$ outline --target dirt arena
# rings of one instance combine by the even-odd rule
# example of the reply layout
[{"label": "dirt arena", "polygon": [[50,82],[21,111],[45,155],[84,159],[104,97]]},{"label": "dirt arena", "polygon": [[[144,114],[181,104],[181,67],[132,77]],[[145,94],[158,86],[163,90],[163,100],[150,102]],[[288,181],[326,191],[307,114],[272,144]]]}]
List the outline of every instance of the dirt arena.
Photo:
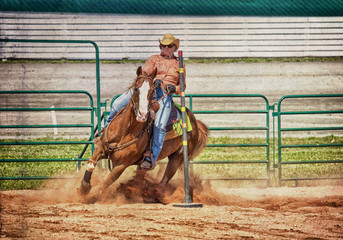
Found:
[{"label": "dirt arena", "polygon": [[[172,180],[170,186],[163,188],[157,185],[151,176],[142,181],[123,179],[112,187],[94,202],[94,198],[81,199],[76,190],[82,177],[81,172],[75,179],[61,180],[55,180],[47,184],[40,190],[12,191],[0,191],[1,203],[1,239],[180,239],[335,239],[343,239],[343,186],[330,186],[287,188],[230,188],[198,181],[194,181],[193,202],[203,204],[203,208],[182,208],[173,206],[174,203],[182,203],[184,196],[182,176]],[[100,175],[92,178],[92,184],[96,185],[100,179]]]}]

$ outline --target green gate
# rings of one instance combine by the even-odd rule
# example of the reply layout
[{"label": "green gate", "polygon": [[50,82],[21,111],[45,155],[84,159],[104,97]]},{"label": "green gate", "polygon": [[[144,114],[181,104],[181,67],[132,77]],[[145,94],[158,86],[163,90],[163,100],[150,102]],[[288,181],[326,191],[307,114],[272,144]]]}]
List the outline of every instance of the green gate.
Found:
[{"label": "green gate", "polygon": [[[231,180],[266,181],[268,186],[270,185],[270,154],[269,135],[270,131],[269,122],[269,110],[270,108],[268,100],[265,96],[258,94],[187,94],[186,96],[189,100],[189,109],[196,115],[206,115],[213,116],[218,114],[224,117],[223,118],[230,119],[229,115],[234,115],[241,119],[242,125],[240,126],[232,126],[229,120],[227,126],[209,126],[210,132],[221,131],[227,131],[232,132],[236,131],[247,132],[252,132],[256,131],[261,132],[264,136],[264,142],[258,143],[210,143],[205,147],[212,148],[261,148],[265,149],[265,159],[250,159],[252,160],[242,159],[237,161],[209,159],[210,160],[195,161],[189,162],[194,165],[203,164],[265,164],[265,172],[264,176],[256,177],[247,177],[241,178],[233,177],[207,178],[210,180]],[[210,104],[210,107],[206,110],[197,110],[194,106],[194,99],[205,99],[205,102],[209,102],[220,99],[219,103]],[[236,103],[241,106],[241,109],[235,110],[222,110],[224,108],[220,102],[225,103],[232,100],[232,104]],[[251,126],[249,122],[247,123],[243,120],[249,116],[258,116],[262,116],[262,119],[256,123],[259,126]],[[250,108],[244,109],[244,105],[251,105],[251,101],[258,103]],[[220,106],[221,110],[215,110],[215,105]],[[246,101],[250,99],[250,103]]]},{"label": "green gate", "polygon": [[[73,111],[86,110],[91,111],[91,121],[89,125],[75,125],[71,124],[59,125],[42,125],[38,124],[32,125],[10,125],[0,126],[1,129],[10,128],[60,128],[83,127],[88,127],[92,128],[88,141],[69,141],[47,142],[32,142],[28,141],[22,142],[14,141],[16,142],[1,142],[0,146],[3,145],[46,145],[69,144],[86,144],[84,148],[79,155],[72,159],[2,159],[1,162],[38,162],[53,161],[57,162],[70,161],[77,161],[78,163],[77,167],[80,168],[80,161],[87,159],[82,159],[82,157],[88,147],[92,142],[94,134],[94,112],[97,116],[101,116],[101,108],[103,105],[100,101],[100,74],[99,51],[98,45],[94,41],[84,40],[52,40],[30,39],[0,39],[0,42],[32,43],[37,44],[42,43],[61,44],[59,43],[68,44],[89,44],[93,45],[95,51],[96,77],[96,90],[97,98],[96,109],[93,105],[93,98],[88,92],[84,91],[12,91],[2,91],[1,94],[85,94],[89,96],[90,100],[90,106],[87,108],[2,108],[0,111],[66,111]],[[35,179],[42,179],[49,178],[44,176],[40,177],[32,177],[22,176],[20,177],[1,177],[2,180]],[[101,118],[97,117],[97,127],[99,132],[101,128]],[[92,144],[92,153],[94,148]]]},{"label": "green gate", "polygon": [[[20,129],[59,128],[86,128],[90,129],[91,134],[89,139],[86,141],[75,140],[67,141],[69,140],[57,141],[42,141],[22,140],[17,140],[17,139],[5,141],[0,141],[0,146],[11,146],[15,145],[19,146],[56,145],[67,145],[74,144],[85,145],[82,151],[74,157],[70,158],[44,158],[38,159],[14,158],[0,159],[0,163],[11,163],[18,162],[22,163],[39,162],[75,162],[78,169],[82,160],[85,161],[89,158],[83,158],[89,144],[92,144],[92,153],[94,149],[93,139],[95,130],[94,125],[94,119],[95,109],[93,105],[93,98],[87,91],[77,90],[74,91],[70,90],[48,90],[46,91],[0,91],[1,98],[5,98],[5,96],[32,95],[41,95],[46,96],[66,94],[73,97],[83,95],[87,96],[89,102],[87,107],[0,107],[0,114],[4,112],[19,112],[17,113],[30,112],[55,111],[62,112],[66,111],[71,113],[75,112],[84,111],[89,112],[89,123],[85,124],[40,124],[41,119],[36,119],[40,122],[36,124],[24,125],[15,124],[17,125],[0,125],[0,129]],[[26,176],[23,172],[22,176],[0,176],[0,180],[35,180],[51,178],[50,176]],[[15,151],[13,151],[14,157],[19,154]]]},{"label": "green gate", "polygon": [[[335,132],[343,130],[342,123],[336,123],[339,125],[330,126],[310,127],[312,128],[299,127],[292,125],[292,127],[282,127],[285,121],[284,117],[289,116],[290,117],[301,116],[307,116],[319,114],[325,114],[330,116],[338,114],[343,114],[343,109],[336,110],[332,109],[324,110],[319,110],[315,109],[307,111],[302,111],[282,110],[285,104],[283,104],[285,100],[297,100],[297,101],[305,99],[311,100],[320,99],[332,99],[334,98],[343,103],[343,94],[329,94],[327,95],[288,95],[281,98],[278,103],[278,111],[272,115],[278,117],[278,166],[279,186],[282,186],[282,181],[295,181],[297,186],[299,180],[315,180],[338,179],[343,179],[342,173],[336,176],[318,177],[314,176],[310,177],[284,177],[283,166],[290,165],[297,166],[295,165],[316,164],[326,164],[343,163],[343,159],[322,159],[294,161],[292,160],[284,160],[285,151],[291,149],[308,148],[306,149],[323,148],[332,148],[337,149],[343,145],[343,143],[334,143],[333,141],[329,143],[312,143],[310,144],[284,143],[285,139],[282,133],[293,132],[301,132],[312,131],[316,132],[325,131],[330,131]],[[308,150],[309,155],[312,151]],[[311,154],[307,157],[311,158]]]},{"label": "green gate", "polygon": [[[96,106],[97,104],[96,112],[98,116],[101,116],[101,108],[102,106],[100,96],[101,96],[100,89],[100,71],[99,52],[99,48],[97,44],[93,41],[87,40],[51,40],[31,39],[0,39],[0,42],[6,42],[27,43],[47,43],[56,44],[60,43],[67,44],[85,44],[89,45],[90,44],[94,46],[95,53],[96,75],[96,91],[97,101]],[[101,120],[102,119],[98,118],[98,131],[102,130],[101,129]]]}]

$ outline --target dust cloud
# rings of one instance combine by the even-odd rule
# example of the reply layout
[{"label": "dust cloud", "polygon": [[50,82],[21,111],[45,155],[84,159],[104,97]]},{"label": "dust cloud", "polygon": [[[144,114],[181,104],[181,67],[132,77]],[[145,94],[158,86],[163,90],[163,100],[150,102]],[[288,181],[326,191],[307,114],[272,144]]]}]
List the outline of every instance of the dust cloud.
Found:
[{"label": "dust cloud", "polygon": [[[46,203],[97,203],[121,205],[143,203],[156,203],[165,205],[173,203],[183,203],[185,195],[183,174],[179,174],[172,179],[168,185],[160,185],[161,173],[153,174],[146,174],[144,178],[136,176],[135,171],[123,176],[103,193],[98,194],[97,190],[108,174],[108,171],[98,171],[91,177],[92,191],[86,196],[82,196],[78,191],[83,175],[83,171],[66,179],[56,180],[52,180],[45,183],[41,190],[34,191],[30,191],[29,197],[34,201],[38,201]],[[340,207],[343,206],[343,185],[332,186],[304,187],[292,188],[288,187],[276,188],[256,188],[252,187],[244,188],[231,188],[227,187],[223,188],[221,184],[212,183],[208,181],[202,181],[199,176],[192,176],[190,180],[190,194],[194,203],[201,203],[205,205],[222,206],[259,207],[267,209],[277,209],[291,207],[297,207],[309,205],[336,206]],[[296,199],[304,199],[304,201],[299,201]],[[321,200],[325,197],[325,201]]]}]

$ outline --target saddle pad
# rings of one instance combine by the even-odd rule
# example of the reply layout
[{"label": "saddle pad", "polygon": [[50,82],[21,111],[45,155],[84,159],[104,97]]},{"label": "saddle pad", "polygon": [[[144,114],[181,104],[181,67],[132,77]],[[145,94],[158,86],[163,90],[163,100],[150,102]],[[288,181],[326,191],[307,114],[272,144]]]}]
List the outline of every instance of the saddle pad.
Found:
[{"label": "saddle pad", "polygon": [[[178,118],[174,120],[171,120],[171,124],[168,124],[166,130],[167,131],[166,134],[165,140],[168,140],[179,136],[182,135],[182,120],[180,116],[181,116],[181,106],[175,103],[174,104],[175,107],[172,108],[172,111],[176,111],[177,113]],[[192,131],[192,127],[188,114],[186,114],[187,132],[188,132]],[[172,116],[175,116],[175,112],[174,115]]]}]

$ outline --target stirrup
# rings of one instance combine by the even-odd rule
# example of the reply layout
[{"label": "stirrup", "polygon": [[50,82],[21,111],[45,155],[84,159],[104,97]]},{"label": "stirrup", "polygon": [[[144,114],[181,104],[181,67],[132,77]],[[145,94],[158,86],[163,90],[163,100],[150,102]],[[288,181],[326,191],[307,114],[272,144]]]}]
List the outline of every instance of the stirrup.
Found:
[{"label": "stirrup", "polygon": [[141,168],[147,170],[153,170],[155,168],[156,164],[153,160],[148,160],[148,158],[146,157],[144,157],[143,161],[140,165]]}]

